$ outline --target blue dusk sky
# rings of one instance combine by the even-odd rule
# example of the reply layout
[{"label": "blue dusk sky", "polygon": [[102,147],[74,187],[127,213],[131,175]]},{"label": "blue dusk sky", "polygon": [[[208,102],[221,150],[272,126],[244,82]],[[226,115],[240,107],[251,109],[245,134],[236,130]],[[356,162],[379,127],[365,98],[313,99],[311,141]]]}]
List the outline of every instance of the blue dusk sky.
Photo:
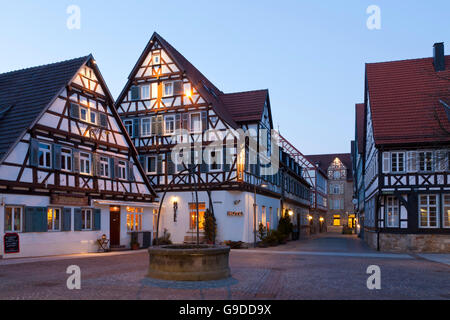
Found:
[{"label": "blue dusk sky", "polygon": [[[0,16],[0,72],[4,72],[68,59],[93,53],[115,100],[125,84],[129,73],[155,30],[174,46],[220,89],[225,92],[243,91],[269,88],[274,126],[304,154],[350,152],[350,142],[354,137],[354,104],[363,101],[364,63],[426,57],[431,57],[433,42],[444,42],[450,48],[450,0],[421,1],[385,0],[308,1],[294,0],[265,1],[261,0],[227,0],[157,1],[131,0],[127,1],[35,0],[23,1],[1,1]],[[365,24],[369,16],[366,11],[370,5],[377,5],[381,10],[381,30],[369,30]],[[81,11],[80,29],[68,29],[66,23],[69,16],[66,9],[71,5],[78,5]]]}]

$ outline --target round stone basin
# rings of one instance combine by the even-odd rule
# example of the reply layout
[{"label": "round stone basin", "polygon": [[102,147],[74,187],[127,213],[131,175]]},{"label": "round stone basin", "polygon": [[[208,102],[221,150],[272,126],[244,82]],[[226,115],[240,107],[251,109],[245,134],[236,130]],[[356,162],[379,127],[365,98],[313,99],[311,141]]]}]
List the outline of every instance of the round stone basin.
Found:
[{"label": "round stone basin", "polygon": [[206,245],[164,245],[162,246],[152,247],[148,249],[149,255],[149,269],[148,276],[152,278],[167,280],[186,281],[204,281],[224,279],[230,277],[229,260],[230,247]]}]

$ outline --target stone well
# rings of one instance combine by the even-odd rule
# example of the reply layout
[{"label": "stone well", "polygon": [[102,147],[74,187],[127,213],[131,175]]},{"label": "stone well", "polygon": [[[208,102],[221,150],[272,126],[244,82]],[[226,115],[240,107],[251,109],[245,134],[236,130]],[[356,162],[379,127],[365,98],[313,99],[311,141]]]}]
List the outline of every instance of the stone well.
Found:
[{"label": "stone well", "polygon": [[229,260],[230,247],[204,245],[165,245],[164,246],[152,247],[148,249],[149,255],[149,269],[148,276],[152,278],[167,280],[186,281],[203,281],[223,279],[230,277]]}]

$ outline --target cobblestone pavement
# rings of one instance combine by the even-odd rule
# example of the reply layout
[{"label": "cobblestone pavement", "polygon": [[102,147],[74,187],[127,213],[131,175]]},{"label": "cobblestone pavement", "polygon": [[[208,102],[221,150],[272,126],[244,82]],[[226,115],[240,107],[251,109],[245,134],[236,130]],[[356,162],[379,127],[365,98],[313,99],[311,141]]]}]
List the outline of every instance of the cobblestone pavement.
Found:
[{"label": "cobblestone pavement", "polygon": [[[425,260],[419,257],[400,255],[393,257],[373,256],[374,252],[366,247],[357,238],[325,236],[312,240],[294,242],[274,248],[232,251],[230,257],[232,275],[230,279],[203,283],[162,281],[145,278],[148,261],[146,252],[121,255],[110,255],[64,259],[0,265],[0,299],[195,299],[331,299],[450,299],[450,267],[444,264]],[[69,265],[78,265],[81,269],[81,290],[68,290],[66,286],[67,275],[66,270]],[[366,283],[368,276],[366,270],[369,265],[378,265],[381,269],[381,290],[367,290]]]}]

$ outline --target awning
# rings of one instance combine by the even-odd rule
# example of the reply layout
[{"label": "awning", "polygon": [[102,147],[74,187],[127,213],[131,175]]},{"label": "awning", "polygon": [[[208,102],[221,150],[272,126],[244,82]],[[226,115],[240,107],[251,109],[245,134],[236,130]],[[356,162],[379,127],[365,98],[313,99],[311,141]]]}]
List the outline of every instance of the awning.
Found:
[{"label": "awning", "polygon": [[153,208],[158,209],[159,207],[159,203],[155,202],[131,202],[127,201],[107,200],[93,200],[93,204],[102,205],[119,206],[140,207]]}]

